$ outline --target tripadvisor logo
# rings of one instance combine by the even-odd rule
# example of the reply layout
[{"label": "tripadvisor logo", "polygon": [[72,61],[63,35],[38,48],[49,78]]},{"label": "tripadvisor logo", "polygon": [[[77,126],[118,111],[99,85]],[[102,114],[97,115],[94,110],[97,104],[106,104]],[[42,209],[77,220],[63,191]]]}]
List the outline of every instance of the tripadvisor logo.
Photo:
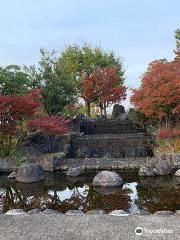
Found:
[{"label": "tripadvisor logo", "polygon": [[135,234],[138,235],[142,235],[143,233],[143,229],[141,227],[137,227],[135,230]]}]

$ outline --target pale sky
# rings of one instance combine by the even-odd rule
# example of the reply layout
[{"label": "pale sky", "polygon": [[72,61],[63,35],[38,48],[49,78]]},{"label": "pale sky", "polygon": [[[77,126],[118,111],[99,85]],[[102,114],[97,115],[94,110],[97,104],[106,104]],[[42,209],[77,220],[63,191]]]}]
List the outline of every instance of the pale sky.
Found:
[{"label": "pale sky", "polygon": [[[129,87],[139,87],[140,83],[139,78],[146,69],[148,63],[154,60],[166,57],[169,60],[173,59],[173,49],[175,49],[174,31],[180,27],[180,0],[68,0],[64,1],[60,0],[0,0],[0,65],[5,66],[10,64],[27,65],[37,64],[40,55],[39,48],[43,47],[50,51],[53,49],[57,50],[63,48],[65,44],[81,43],[85,42],[95,44],[100,44],[105,49],[112,49],[123,57],[126,69],[126,85]],[[128,107],[129,103],[128,98],[124,104]]]}]

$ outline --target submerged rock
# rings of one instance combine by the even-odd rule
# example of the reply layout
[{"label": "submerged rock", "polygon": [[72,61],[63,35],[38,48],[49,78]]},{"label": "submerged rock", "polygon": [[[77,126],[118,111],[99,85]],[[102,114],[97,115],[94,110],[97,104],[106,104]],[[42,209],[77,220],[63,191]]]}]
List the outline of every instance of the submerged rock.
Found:
[{"label": "submerged rock", "polygon": [[24,183],[30,183],[39,182],[45,180],[44,170],[43,169],[41,165],[37,164],[32,164],[33,163],[29,164],[24,164],[19,167],[16,178],[16,181]]},{"label": "submerged rock", "polygon": [[80,167],[77,167],[73,168],[69,168],[66,174],[67,176],[76,177],[84,173],[84,170]]},{"label": "submerged rock", "polygon": [[93,182],[93,186],[96,187],[117,187],[122,185],[123,183],[123,181],[119,174],[116,173],[111,171],[101,171],[94,177]]}]

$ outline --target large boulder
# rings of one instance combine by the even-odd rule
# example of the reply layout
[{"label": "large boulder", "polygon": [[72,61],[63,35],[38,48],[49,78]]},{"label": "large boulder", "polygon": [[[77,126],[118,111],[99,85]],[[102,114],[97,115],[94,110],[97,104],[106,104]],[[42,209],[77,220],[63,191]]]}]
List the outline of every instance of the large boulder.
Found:
[{"label": "large boulder", "polygon": [[119,174],[116,173],[112,171],[101,171],[94,177],[93,182],[93,186],[96,187],[117,187],[122,185],[123,183],[123,181]]},{"label": "large boulder", "polygon": [[77,167],[73,168],[69,168],[66,174],[67,176],[76,177],[84,173],[84,170],[80,167]]},{"label": "large boulder", "polygon": [[168,175],[170,174],[172,170],[170,166],[167,162],[166,160],[158,159],[154,158],[150,160],[146,163],[148,164],[141,165],[139,171],[139,176],[159,176]]},{"label": "large boulder", "polygon": [[84,146],[82,146],[79,148],[78,149],[75,153],[75,157],[78,158],[90,158],[91,156],[91,151],[89,150],[90,149]]},{"label": "large boulder", "polygon": [[125,114],[126,113],[124,107],[124,106],[117,104],[115,104],[113,108],[112,115],[112,119],[118,119],[121,114]]},{"label": "large boulder", "polygon": [[24,164],[19,167],[16,178],[16,181],[24,183],[30,183],[39,182],[45,180],[44,170],[43,170],[42,166],[38,164],[34,164],[30,163],[31,164]]}]

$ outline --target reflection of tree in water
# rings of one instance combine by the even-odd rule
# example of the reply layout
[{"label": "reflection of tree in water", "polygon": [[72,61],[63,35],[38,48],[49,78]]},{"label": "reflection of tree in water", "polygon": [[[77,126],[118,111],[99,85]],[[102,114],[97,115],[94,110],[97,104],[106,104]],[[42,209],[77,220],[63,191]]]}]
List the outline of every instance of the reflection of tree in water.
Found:
[{"label": "reflection of tree in water", "polygon": [[[135,202],[137,206],[141,209],[147,209],[152,213],[156,211],[167,210],[174,211],[180,209],[180,185],[173,183],[174,182],[168,183],[167,181],[162,184],[156,184],[155,180],[152,179],[151,181],[142,181],[137,184],[136,189],[137,187],[138,196],[137,200]],[[159,179],[155,179],[161,181],[160,177]]]},{"label": "reflection of tree in water", "polygon": [[98,189],[94,190],[92,186],[90,186],[86,199],[83,205],[83,209],[85,212],[89,210],[98,209],[102,209],[106,211],[107,212],[109,212],[115,209],[122,209],[127,211],[130,209],[131,205],[131,199],[129,195],[132,191],[129,189],[120,189],[115,192],[116,193],[108,194],[107,191],[104,195],[102,191],[98,191]]},{"label": "reflection of tree in water", "polygon": [[72,193],[70,197],[62,201],[59,196],[58,190],[51,190],[42,188],[32,195],[28,197],[21,188],[21,192],[14,183],[13,185],[4,187],[3,190],[1,187],[0,205],[4,212],[10,209],[15,208],[20,208],[26,211],[36,208],[42,209],[49,208],[58,210],[64,213],[69,210],[80,209],[86,212],[87,211],[93,209],[103,209],[108,212],[115,209],[122,209],[127,210],[130,208],[130,204],[131,200],[129,194],[131,190],[129,189],[120,189],[117,193],[111,194],[105,195],[107,194],[100,193],[94,190],[92,186],[86,188],[82,194],[79,191],[77,186],[72,189]]}]

